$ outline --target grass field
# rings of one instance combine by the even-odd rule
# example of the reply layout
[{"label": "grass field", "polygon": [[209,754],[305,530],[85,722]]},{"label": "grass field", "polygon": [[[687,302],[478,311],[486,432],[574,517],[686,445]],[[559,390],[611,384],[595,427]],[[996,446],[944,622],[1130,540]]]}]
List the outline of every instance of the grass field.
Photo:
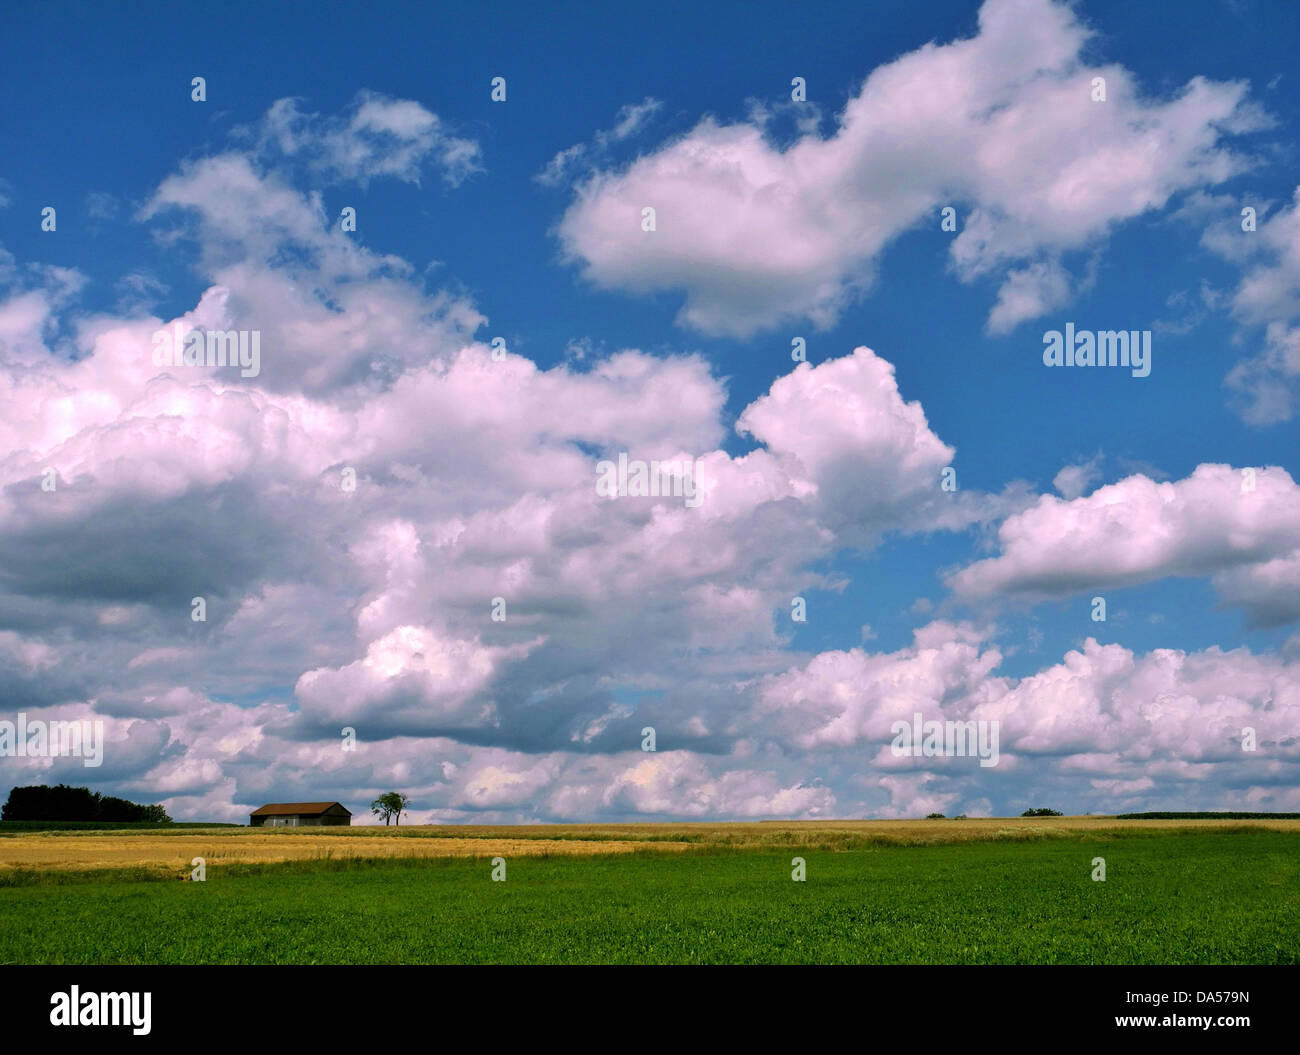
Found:
[{"label": "grass field", "polygon": [[[527,829],[448,829],[336,830],[330,833],[129,834],[114,841],[135,846],[135,862],[105,871],[76,866],[14,867],[0,880],[0,963],[1300,963],[1300,826],[1295,822],[1134,822],[1121,828],[1098,818],[1052,818],[1039,822],[857,822],[763,825],[580,826]],[[315,845],[314,855],[273,864],[235,856],[210,867],[204,884],[158,879],[157,843],[206,839],[209,847],[249,838]],[[380,858],[324,854],[331,848],[365,847],[376,839],[394,852]],[[62,833],[0,841],[63,843],[105,839],[101,834]],[[506,882],[492,882],[489,858],[510,842]],[[807,881],[791,881],[791,857],[806,858]],[[1106,858],[1106,882],[1091,880],[1094,857]]]},{"label": "grass field", "polygon": [[1300,819],[1214,820],[1126,820],[1107,817],[1058,817],[915,821],[838,821],[599,825],[345,827],[293,829],[134,829],[115,831],[0,832],[0,886],[30,880],[32,871],[128,869],[135,875],[187,876],[194,856],[216,869],[234,865],[353,858],[582,855],[626,853],[639,850],[680,851],[694,848],[771,849],[847,851],[892,846],[921,846],[968,842],[1076,839],[1088,835],[1101,839],[1153,836],[1178,831],[1270,830],[1300,836]]}]

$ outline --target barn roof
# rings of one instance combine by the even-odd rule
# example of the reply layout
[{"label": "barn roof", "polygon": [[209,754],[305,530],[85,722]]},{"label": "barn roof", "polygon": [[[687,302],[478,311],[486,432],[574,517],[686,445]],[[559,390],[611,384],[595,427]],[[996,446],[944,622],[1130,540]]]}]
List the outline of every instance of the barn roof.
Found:
[{"label": "barn roof", "polygon": [[322,814],[331,807],[338,806],[351,816],[350,812],[338,802],[307,802],[305,803],[277,803],[265,805],[252,812],[251,816],[308,815],[315,815]]}]

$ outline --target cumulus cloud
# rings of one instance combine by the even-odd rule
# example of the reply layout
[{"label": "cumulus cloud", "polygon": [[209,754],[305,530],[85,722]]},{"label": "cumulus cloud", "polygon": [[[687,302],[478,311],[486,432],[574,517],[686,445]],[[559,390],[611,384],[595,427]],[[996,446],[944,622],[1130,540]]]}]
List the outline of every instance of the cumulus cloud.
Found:
[{"label": "cumulus cloud", "polygon": [[422,627],[401,626],[369,644],[365,658],[338,670],[321,669],[303,673],[295,692],[303,714],[321,724],[338,726],[371,718],[374,713],[382,715],[381,724],[369,723],[372,733],[413,732],[400,727],[405,723],[419,731],[436,734],[459,727],[494,723],[497,719],[491,704],[474,699],[489,684],[500,663],[528,654],[529,646],[490,648],[473,641],[449,639]]},{"label": "cumulus cloud", "polygon": [[1100,455],[1079,464],[1064,466],[1053,479],[1053,485],[1065,499],[1072,500],[1080,497],[1087,492],[1100,477]]},{"label": "cumulus cloud", "polygon": [[[448,162],[441,128],[421,107],[365,96],[341,117],[317,118],[284,105],[242,147],[191,160],[161,182],[137,216],[166,241],[192,249],[204,291],[179,318],[80,313],[80,274],[0,259],[0,608],[0,693],[32,714],[104,719],[109,743],[97,782],[112,794],[164,799],[175,816],[237,820],[263,801],[344,797],[355,808],[396,785],[414,796],[426,820],[901,815],[932,803],[1005,810],[1017,802],[1015,780],[978,784],[948,763],[924,772],[885,753],[889,719],[920,708],[1008,722],[1008,774],[1046,756],[1067,758],[1083,805],[1129,801],[1145,777],[1162,789],[1204,780],[1202,766],[1226,766],[1233,786],[1264,795],[1287,779],[1294,659],[1221,653],[1138,656],[1091,643],[1033,680],[1005,678],[991,628],[938,620],[896,652],[794,652],[786,614],[797,591],[842,587],[828,560],[896,537],[1000,523],[1001,554],[957,573],[959,596],[1064,591],[1102,576],[1212,575],[1222,595],[1268,623],[1295,618],[1297,494],[1282,469],[1261,469],[1252,495],[1227,466],[1207,466],[1175,485],[1137,477],[1088,494],[1088,464],[1056,477],[1063,499],[1034,497],[1014,482],[996,494],[940,486],[958,454],[900,388],[890,359],[864,346],[777,378],[737,414],[731,436],[727,385],[701,356],[622,349],[544,368],[515,353],[498,358],[476,337],[484,318],[467,296],[426,289],[406,261],[371,252],[335,231],[316,192],[299,188],[292,161],[323,178],[406,178]],[[1166,693],[1174,720],[1222,718],[1186,764],[1151,731],[1166,769],[1148,778],[1114,739],[1074,728],[1054,708],[1051,686],[1075,678],[1107,717],[1122,681],[1129,709]],[[155,365],[154,332],[175,326],[261,331],[263,368],[255,378],[218,366]],[[595,490],[597,460],[618,455],[694,463],[703,500],[697,508],[663,495],[606,499]],[[1031,4],[1017,29],[1005,4],[991,4],[980,39],[1010,48],[1043,31],[1043,71],[1067,62],[1045,45],[1078,29],[1059,9]],[[1258,720],[1273,771],[1215,757],[1231,721]],[[16,782],[81,777],[77,760],[0,759],[0,773]],[[887,75],[863,94],[868,126],[877,91],[896,99]],[[639,751],[644,725],[657,729],[659,752]],[[628,137],[652,110],[619,118]],[[342,727],[357,731],[356,751],[343,750]],[[207,620],[192,619],[194,598],[205,599]],[[1116,544],[1133,534],[1137,558]]]},{"label": "cumulus cloud", "polygon": [[[618,170],[599,170],[582,183],[557,229],[565,254],[593,284],[636,292],[681,290],[686,298],[677,321],[706,333],[746,336],[796,317],[829,326],[849,301],[870,286],[880,253],[904,232],[928,220],[937,227],[940,207],[952,205],[962,218],[949,258],[958,278],[969,282],[1007,271],[987,324],[997,334],[1065,303],[1078,283],[1067,271],[1067,254],[1095,248],[1116,225],[1165,206],[1175,194],[1221,183],[1247,164],[1225,144],[1226,137],[1262,127],[1267,121],[1246,99],[1246,85],[1194,78],[1168,99],[1146,97],[1131,72],[1116,65],[1089,65],[1082,55],[1092,35],[1068,6],[1048,0],[986,0],[975,37],[920,48],[876,69],[848,102],[830,138],[808,131],[785,149],[770,142],[761,121],[726,124],[706,116],[693,130]],[[1106,102],[1093,102],[1091,84],[1098,75],[1107,81]],[[656,209],[656,230],[643,232],[640,220],[644,207]]]},{"label": "cumulus cloud", "polygon": [[[197,221],[181,229],[220,278],[182,319],[104,320],[78,331],[78,355],[60,357],[46,343],[55,304],[71,305],[51,275],[24,327],[23,363],[0,374],[21,411],[3,420],[0,608],[50,629],[73,624],[79,635],[58,654],[36,634],[5,639],[4,668],[34,707],[67,704],[135,730],[113,738],[112,790],[165,798],[180,815],[236,818],[263,799],[334,797],[343,781],[360,799],[400,780],[440,818],[583,815],[708,816],[828,815],[835,792],[773,748],[740,745],[714,708],[720,694],[746,705],[738,682],[788,661],[773,616],[795,589],[827,581],[809,567],[842,545],[871,546],[884,534],[961,526],[1006,510],[1000,497],[943,493],[938,473],[955,455],[899,392],[891,364],[866,348],[779,379],[740,416],[749,453],[723,451],[725,388],[701,358],[622,351],[545,370],[514,354],[502,360],[455,329],[430,326],[443,295],[423,293],[398,266],[373,279],[375,260],[332,242],[315,222],[311,200],[242,154],[196,161],[162,184],[144,216],[179,207]],[[339,332],[362,323],[347,289],[382,281],[410,342],[425,351],[394,364],[392,377],[326,384],[358,352],[344,339],[311,341],[317,358],[277,372],[275,355],[297,356],[293,342],[266,338],[263,374],[249,379],[216,367],[154,367],[149,351],[156,326],[228,327],[253,320],[272,333],[310,332],[319,303],[290,297],[266,312],[238,306],[261,283],[280,290],[299,269],[323,287]],[[595,491],[595,459],[622,450],[643,458],[696,459],[704,502],[696,509],[658,497],[610,502]],[[660,759],[627,754],[649,721],[665,740]],[[243,193],[215,202],[205,189],[229,175]],[[343,726],[358,730],[356,759],[338,746]],[[505,623],[488,619],[489,600],[500,595],[509,606]],[[267,696],[267,685],[293,685],[293,706]],[[207,622],[190,619],[193,597],[207,599]],[[288,244],[312,250],[285,262],[275,247]],[[853,473],[874,481],[868,494],[850,484]],[[356,490],[343,489],[343,469],[355,472]],[[48,467],[58,487],[39,486]]]},{"label": "cumulus cloud", "polygon": [[244,154],[230,153],[196,161],[164,181],[139,213],[143,220],[175,216],[180,220],[171,237],[191,237],[199,241],[201,270],[211,282],[204,311],[192,323],[204,328],[258,330],[265,349],[259,383],[272,388],[318,392],[339,388],[375,388],[389,384],[410,364],[430,361],[438,350],[467,339],[486,320],[463,298],[442,293],[429,297],[409,279],[410,267],[404,260],[375,254],[358,245],[325,218],[318,196],[301,193]]},{"label": "cumulus cloud", "polygon": [[361,91],[344,114],[325,116],[301,111],[298,99],[286,98],[276,101],[257,126],[239,129],[238,136],[255,141],[262,153],[302,162],[326,180],[366,183],[373,178],[388,177],[418,184],[425,169],[436,169],[444,181],[455,187],[481,168],[479,143],[450,133],[443,120],[416,101],[391,98],[373,91]]},{"label": "cumulus cloud", "polygon": [[[916,711],[931,711],[937,719],[942,701],[965,700],[944,710],[947,719],[965,718],[980,701],[986,680],[1003,658],[997,650],[982,648],[983,634],[968,625],[936,622],[917,632],[914,646],[895,653],[871,654],[862,649],[821,653],[804,667],[764,680],[753,716],[807,750],[827,745],[846,747],[864,743],[888,744],[892,739],[891,724],[902,719],[910,724]],[[889,762],[891,757],[884,751],[879,761]]]},{"label": "cumulus cloud", "polygon": [[894,366],[863,346],[851,355],[815,366],[803,362],[741,413],[736,428],[760,441],[785,470],[792,483],[844,543],[868,546],[880,532],[902,528],[958,527],[1010,511],[1019,500],[1013,488],[1002,498],[942,489],[942,472],[951,465],[955,451],[934,434],[919,403],[904,401],[897,389]]},{"label": "cumulus cloud", "polygon": [[1235,195],[1195,192],[1169,219],[1203,226],[1200,244],[1240,270],[1235,287],[1217,288],[1204,280],[1190,310],[1184,306],[1192,297],[1185,291],[1175,296],[1176,305],[1184,308],[1185,320],[1156,324],[1171,332],[1186,332],[1199,323],[1208,310],[1226,310],[1238,324],[1237,342],[1254,348],[1254,353],[1235,364],[1224,378],[1231,408],[1248,424],[1262,428],[1292,420],[1300,387],[1300,237],[1300,190],[1297,186],[1290,203],[1280,203],[1252,194]]},{"label": "cumulus cloud", "polygon": [[[109,778],[115,791],[165,796],[175,809],[228,818],[265,797],[329,798],[343,773],[361,796],[394,779],[420,789],[449,817],[528,809],[693,815],[825,814],[835,795],[777,758],[728,761],[732,738],[712,710],[719,693],[743,700],[734,680],[774,669],[785,645],[773,617],[791,591],[828,581],[810,566],[843,545],[870,546],[884,534],[960,526],[1003,509],[999,497],[942,493],[938,473],[955,453],[932,432],[919,405],[903,400],[890,364],[867,348],[780,379],[741,416],[749,453],[726,453],[725,386],[699,356],[651,356],[631,348],[544,370],[516,354],[500,360],[471,336],[481,318],[469,302],[422,289],[404,262],[378,257],[331,232],[315,198],[245,151],[192,160],[162,182],[139,214],[152,225],[180,218],[164,236],[193,243],[210,286],[181,318],[76,318],[76,276],[55,270],[15,272],[1,385],[13,412],[0,421],[0,611],[31,626],[0,653],[16,702],[72,706],[129,726]],[[698,509],[658,497],[610,502],[595,491],[596,459],[623,451],[636,458],[695,461],[704,498]],[[254,378],[217,366],[154,365],[153,334],[172,326],[261,330],[264,369]],[[624,764],[647,720],[665,737],[667,762]],[[339,731],[356,728],[365,760],[340,757]],[[55,662],[44,635],[75,626]],[[875,481],[869,496],[848,484],[853,472]],[[488,602],[501,596],[508,620],[492,622]],[[207,620],[191,620],[193,598],[205,599]],[[400,350],[376,367],[377,346]],[[291,686],[292,706],[267,692]]]},{"label": "cumulus cloud", "polygon": [[1300,390],[1300,187],[1291,204],[1272,212],[1253,233],[1240,232],[1242,238],[1251,239],[1256,263],[1248,268],[1232,298],[1232,311],[1247,325],[1264,325],[1263,351],[1233,367],[1225,381],[1235,398],[1235,405],[1247,422],[1261,427],[1292,420]]},{"label": "cumulus cloud", "polygon": [[[1300,759],[1300,682],[1294,656],[1255,655],[1245,649],[1190,652],[1160,648],[1144,655],[1090,639],[1056,664],[1019,680],[996,673],[1003,655],[987,642],[988,630],[938,621],[918,631],[913,645],[892,653],[872,654],[859,649],[819,654],[802,666],[762,680],[751,721],[806,748],[831,746],[871,757],[871,774],[859,783],[883,815],[910,816],[972,802],[981,788],[999,800],[1014,788],[1070,796],[1097,811],[1129,809],[1134,802],[1236,803],[1239,808],[1289,809],[1300,799],[1294,783]],[[976,758],[915,758],[893,754],[891,724],[900,720],[910,724],[917,712],[927,721],[998,723],[999,764],[980,772]]]},{"label": "cumulus cloud", "polygon": [[1205,464],[1181,481],[1162,484],[1137,474],[1081,497],[1061,499],[1044,494],[1032,507],[1005,519],[997,530],[999,554],[955,572],[948,582],[959,595],[973,599],[1003,594],[1060,597],[1087,590],[1129,586],[1169,576],[1209,577],[1225,598],[1244,608],[1257,624],[1274,625],[1300,618],[1300,595],[1293,588],[1300,551],[1300,489],[1285,470],[1277,466],[1244,471],[1225,465]]},{"label": "cumulus cloud", "polygon": [[1071,279],[1058,260],[1032,262],[1028,267],[1010,270],[997,294],[997,300],[988,317],[987,328],[990,333],[997,335],[1009,333],[1022,322],[1039,317],[1067,304],[1072,299]]}]

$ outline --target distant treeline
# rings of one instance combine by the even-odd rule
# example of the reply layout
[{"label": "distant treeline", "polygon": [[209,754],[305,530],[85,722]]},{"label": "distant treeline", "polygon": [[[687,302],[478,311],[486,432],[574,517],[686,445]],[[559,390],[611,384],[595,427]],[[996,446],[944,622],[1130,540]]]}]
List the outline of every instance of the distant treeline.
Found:
[{"label": "distant treeline", "polygon": [[240,828],[245,826],[236,823],[218,822],[173,822],[55,821],[8,821],[0,820],[0,834],[37,831],[123,830],[199,829],[204,828]]},{"label": "distant treeline", "polygon": [[1300,819],[1300,813],[1216,812],[1146,812],[1117,815],[1117,819],[1170,819],[1174,820],[1193,819]]},{"label": "distant treeline", "polygon": [[142,805],[94,792],[87,788],[60,784],[54,787],[42,786],[13,787],[0,813],[0,821],[55,821],[169,824],[171,820],[161,805]]}]

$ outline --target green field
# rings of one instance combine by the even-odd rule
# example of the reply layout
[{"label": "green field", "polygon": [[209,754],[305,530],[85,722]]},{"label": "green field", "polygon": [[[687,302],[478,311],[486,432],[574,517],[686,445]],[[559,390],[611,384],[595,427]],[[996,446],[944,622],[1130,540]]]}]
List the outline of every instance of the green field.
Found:
[{"label": "green field", "polygon": [[[875,848],[836,852],[806,848],[807,882],[791,881],[791,850],[724,850],[510,859],[507,882],[491,882],[489,861],[471,858],[316,861],[210,869],[205,883],[62,874],[34,877],[0,889],[0,963],[1006,963],[1300,963],[1300,839],[1294,833],[1254,830]],[[1106,858],[1107,882],[1091,880],[1093,857]]]}]

